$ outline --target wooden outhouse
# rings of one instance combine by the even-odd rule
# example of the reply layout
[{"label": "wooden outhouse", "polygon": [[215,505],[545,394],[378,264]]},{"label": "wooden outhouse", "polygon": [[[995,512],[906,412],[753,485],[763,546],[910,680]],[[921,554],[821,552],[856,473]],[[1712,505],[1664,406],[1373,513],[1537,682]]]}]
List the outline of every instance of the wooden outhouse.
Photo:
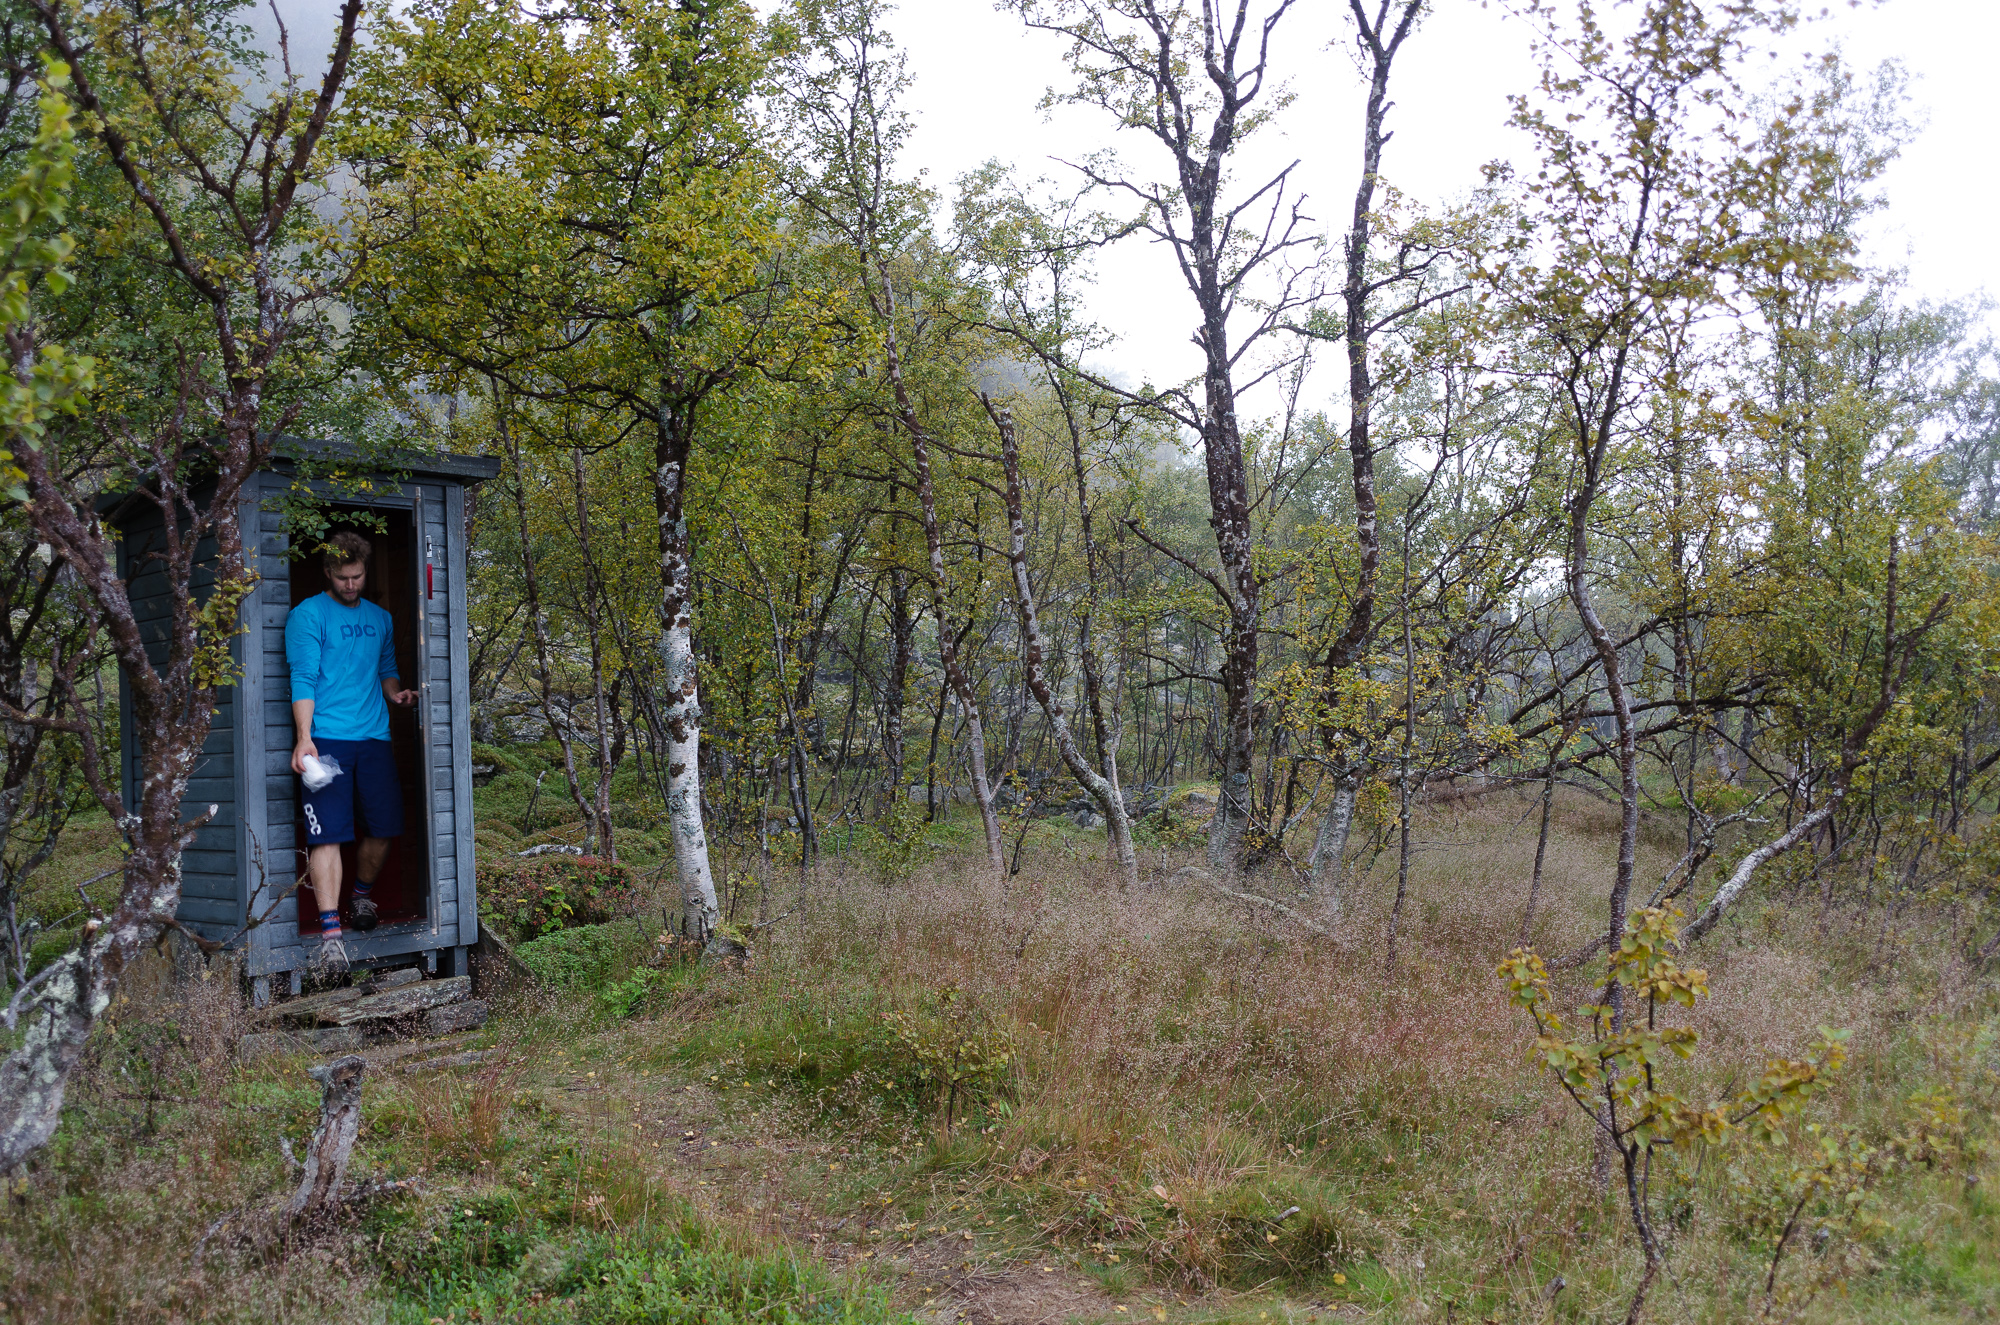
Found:
[{"label": "wooden outhouse", "polygon": [[[391,613],[400,676],[421,697],[413,709],[391,709],[391,735],[405,802],[405,834],[395,841],[374,891],[382,921],[371,933],[346,932],[345,946],[356,967],[418,966],[441,975],[466,973],[465,949],[479,939],[472,825],[466,548],[467,490],[498,473],[497,458],[401,453],[357,483],[358,452],[345,444],[285,439],[271,465],[242,494],[240,518],[260,582],[242,608],[242,630],[233,643],[240,680],[219,694],[214,724],[184,801],[191,816],[213,802],[219,810],[185,854],[180,920],[206,937],[239,942],[258,1002],[268,1000],[275,980],[297,992],[317,942],[316,908],[303,882],[300,782],[289,767],[294,738],[284,632],[292,607],[328,587],[319,555],[293,556],[281,505],[303,483],[326,503],[333,528],[354,527],[374,544],[364,595]],[[127,499],[106,512],[121,532],[120,565],[141,623],[163,631],[165,583],[143,554],[162,526],[156,504]],[[124,704],[121,771],[127,803],[133,802],[134,755],[129,703]],[[338,488],[300,477],[302,456],[318,474],[347,465]],[[343,871],[345,912],[355,876],[352,844]]]}]

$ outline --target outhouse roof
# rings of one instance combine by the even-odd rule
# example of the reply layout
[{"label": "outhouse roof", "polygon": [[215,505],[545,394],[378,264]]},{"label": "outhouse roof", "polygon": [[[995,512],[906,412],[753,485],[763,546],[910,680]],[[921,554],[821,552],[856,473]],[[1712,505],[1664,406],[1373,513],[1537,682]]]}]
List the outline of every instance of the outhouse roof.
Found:
[{"label": "outhouse roof", "polygon": [[[391,472],[419,480],[446,478],[474,485],[498,476],[502,461],[498,457],[384,448],[364,448],[348,442],[281,435],[273,440],[273,469],[293,469],[301,459],[324,465],[329,462],[363,466],[375,472]],[[120,523],[138,493],[130,488],[102,494],[93,504],[98,513],[115,526]],[[149,481],[138,486],[138,491],[150,490],[153,486]]]},{"label": "outhouse roof", "polygon": [[274,440],[274,459],[280,464],[302,460],[361,463],[377,470],[389,470],[420,478],[447,477],[476,483],[497,477],[502,463],[498,457],[400,449],[365,449],[354,444],[335,440],[280,436]]}]

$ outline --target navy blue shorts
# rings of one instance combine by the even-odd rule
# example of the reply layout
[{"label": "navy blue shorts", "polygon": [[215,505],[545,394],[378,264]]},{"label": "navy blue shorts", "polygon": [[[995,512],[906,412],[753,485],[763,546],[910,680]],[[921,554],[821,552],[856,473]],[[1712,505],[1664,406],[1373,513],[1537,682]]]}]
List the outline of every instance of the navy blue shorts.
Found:
[{"label": "navy blue shorts", "polygon": [[[403,833],[403,803],[391,743],[386,740],[359,741],[314,739],[319,755],[337,759],[343,771],[320,791],[303,790],[303,812],[308,847],[350,842],[361,836],[390,839]],[[357,834],[357,807],[362,828]]]}]

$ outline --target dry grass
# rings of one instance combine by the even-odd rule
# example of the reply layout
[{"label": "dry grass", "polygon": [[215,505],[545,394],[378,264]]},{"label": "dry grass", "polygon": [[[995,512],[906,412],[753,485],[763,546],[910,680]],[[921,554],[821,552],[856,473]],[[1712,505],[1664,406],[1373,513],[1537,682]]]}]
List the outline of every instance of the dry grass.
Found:
[{"label": "dry grass", "polygon": [[337,1235],[278,1249],[247,1249],[220,1238],[194,1256],[208,1227],[228,1212],[257,1206],[283,1187],[285,1175],[275,1140],[303,1141],[317,1113],[317,1091],[236,1069],[233,1044],[250,1023],[232,973],[221,969],[155,1004],[122,997],[72,1084],[63,1126],[48,1151],[12,1186],[0,1233],[0,1319],[12,1322],[338,1321],[374,1318],[371,1275],[356,1276],[359,1255]]},{"label": "dry grass", "polygon": [[[1494,796],[1443,808],[1422,825],[1400,962],[1388,971],[1382,942],[1394,877],[1380,860],[1351,934],[1332,942],[1196,887],[1121,895],[1083,847],[1051,852],[1003,886],[950,859],[896,887],[830,868],[733,993],[731,1009],[684,1008],[664,1020],[706,1053],[757,1073],[790,1071],[827,1102],[819,1123],[890,1141],[897,1123],[882,1107],[894,1049],[869,1042],[879,1012],[954,986],[1012,1025],[1024,1051],[1009,1092],[955,1137],[932,1136],[931,1165],[972,1179],[997,1207],[1027,1211],[1044,1237],[1108,1271],[1138,1258],[1182,1290],[1278,1281],[1309,1295],[1371,1302],[1420,1317],[1424,1304],[1534,1318],[1549,1280],[1567,1275],[1564,1313],[1589,1318],[1621,1301],[1637,1256],[1590,1174],[1589,1128],[1567,1099],[1523,1059],[1530,1032],[1493,975],[1518,932],[1535,840],[1521,801]],[[1907,913],[1897,961],[1869,963],[1858,914],[1819,915],[1809,902],[1796,910],[1758,903],[1699,950],[1717,993],[1694,1016],[1704,1047],[1682,1078],[1690,1095],[1716,1092],[1803,1048],[1822,1024],[1851,1029],[1856,1068],[1820,1115],[1890,1134],[1920,1080],[1940,1079],[1938,1023],[1911,1013],[1944,997],[1985,1018],[1989,1033],[1959,1085],[1991,1099],[1993,1006],[1952,981],[1939,914]],[[1730,1232],[1715,1168],[1658,1178],[1673,1213],[1680,1280],[1659,1300],[1660,1318],[1735,1319],[1764,1254]],[[1537,946],[1558,953],[1587,942],[1602,927],[1616,824],[1611,809],[1581,798],[1564,803],[1548,852]],[[1642,848],[1642,889],[1658,878],[1678,846],[1659,831]],[[1568,992],[1581,1002],[1590,973],[1575,972]],[[1812,1309],[1843,1318],[1831,1296]],[[1908,1319],[1930,1319],[1914,1294]]]},{"label": "dry grass", "polygon": [[[476,1300],[487,1318],[583,1319],[549,1288],[573,1248],[646,1243],[668,1259],[696,1245],[719,1266],[831,1263],[892,1278],[914,1310],[955,1282],[967,1320],[1034,1318],[1225,1320],[1596,1320],[1620,1318],[1639,1261],[1619,1214],[1592,1181],[1588,1130],[1568,1100],[1524,1060],[1529,1033],[1493,973],[1518,931],[1535,841],[1529,802],[1498,796],[1438,807],[1421,824],[1398,968],[1384,962],[1392,861],[1378,861],[1349,936],[1322,940],[1264,910],[1194,887],[1118,892],[1090,834],[1050,838],[1004,886],[950,853],[899,886],[831,861],[794,900],[795,873],[767,901],[781,915],[748,971],[674,971],[638,1019],[616,1022],[590,992],[520,1002],[499,1029],[515,1051],[469,1074],[371,1077],[357,1170],[422,1176],[422,1195],[296,1246],[189,1254],[217,1216],[283,1190],[277,1138],[304,1139],[317,1102],[296,1061],[237,1067],[227,1051],[246,1020],[234,983],[218,977],[153,1010],[124,1009],[86,1068],[59,1141],[0,1216],[0,1320],[424,1320]],[[1953,962],[1947,909],[1884,913],[1777,881],[1698,950],[1715,992],[1695,1015],[1703,1046],[1684,1078],[1699,1096],[1800,1048],[1823,1023],[1851,1028],[1854,1063],[1815,1116],[1881,1141],[1901,1130],[1925,1091],[1967,1113],[1926,1165],[1900,1170],[1873,1195],[1885,1235],[1853,1250],[1851,1283],[1805,1302],[1804,1320],[1930,1322],[2000,1314],[2000,1213],[1984,1195],[2000,1177],[1986,1135],[2000,1091],[2000,1007]],[[1738,1181],[1717,1157],[1663,1167],[1656,1180],[1673,1266],[1648,1319],[1721,1322],[1752,1318],[1768,1252],[1750,1220],[1759,1170]],[[955,986],[1020,1046],[1009,1074],[949,1136],[881,1013],[914,1008]],[[1598,932],[1612,860],[1612,811],[1581,798],[1564,801],[1548,854],[1537,946],[1563,953]],[[1663,830],[1644,841],[1642,888],[1678,853]],[[1790,1262],[1800,1288],[1836,1264],[1837,1248]],[[823,1299],[824,1279],[786,1280],[787,1302]],[[1187,857],[1153,848],[1146,865],[1161,880]],[[1282,879],[1250,885],[1309,908]]]}]

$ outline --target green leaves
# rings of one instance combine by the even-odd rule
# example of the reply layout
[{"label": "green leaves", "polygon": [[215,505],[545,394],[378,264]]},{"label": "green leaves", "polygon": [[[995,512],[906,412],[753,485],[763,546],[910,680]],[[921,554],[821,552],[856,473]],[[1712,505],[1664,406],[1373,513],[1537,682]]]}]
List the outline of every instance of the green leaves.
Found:
[{"label": "green leaves", "polygon": [[[1589,1033],[1573,1036],[1552,1007],[1548,973],[1542,959],[1530,950],[1516,948],[1498,968],[1513,1003],[1533,1015],[1539,1032],[1529,1048],[1529,1058],[1547,1070],[1588,1113],[1608,1105],[1610,1126],[1620,1145],[1644,1151],[1657,1146],[1722,1145],[1739,1136],[1759,1145],[1784,1144],[1787,1124],[1844,1064],[1846,1032],[1822,1029],[1803,1058],[1773,1061],[1752,1085],[1729,1098],[1698,1107],[1665,1086],[1658,1070],[1695,1057],[1699,1039],[1693,1028],[1660,1024],[1658,1012],[1667,1007],[1691,1008],[1709,993],[1706,971],[1681,968],[1675,960],[1679,910],[1654,906],[1633,914],[1598,986],[1605,1000],[1580,1007],[1576,1017]],[[1609,994],[1615,985],[1645,1009],[1621,1024]]]},{"label": "green leaves", "polygon": [[995,1089],[1020,1053],[1009,1026],[986,1013],[956,985],[948,985],[914,1009],[884,1012],[882,1020],[911,1058],[944,1111],[944,1128],[949,1134],[960,1099],[968,1100]]},{"label": "green leaves", "polygon": [[[76,146],[72,109],[64,94],[69,72],[65,64],[51,60],[45,64],[38,130],[26,148],[24,165],[0,193],[0,328],[8,337],[11,369],[0,392],[0,426],[9,445],[37,446],[48,421],[57,414],[73,411],[94,380],[95,363],[89,356],[70,356],[58,345],[37,345],[32,329],[37,295],[59,297],[71,286],[63,265],[74,252],[74,240],[62,229],[68,218]],[[22,471],[10,463],[13,453],[0,446],[0,488],[13,500],[25,500]]]},{"label": "green leaves", "polygon": [[529,396],[645,415],[734,375],[766,320],[753,296],[768,289],[781,232],[769,161],[759,148],[754,98],[770,49],[751,8],[733,0],[571,8],[569,24],[552,24],[527,8],[465,0],[430,0],[379,20],[372,49],[362,56],[343,146],[369,165],[354,242],[374,256],[361,292],[365,314],[383,332],[388,356],[448,381],[468,372],[497,374]]}]

